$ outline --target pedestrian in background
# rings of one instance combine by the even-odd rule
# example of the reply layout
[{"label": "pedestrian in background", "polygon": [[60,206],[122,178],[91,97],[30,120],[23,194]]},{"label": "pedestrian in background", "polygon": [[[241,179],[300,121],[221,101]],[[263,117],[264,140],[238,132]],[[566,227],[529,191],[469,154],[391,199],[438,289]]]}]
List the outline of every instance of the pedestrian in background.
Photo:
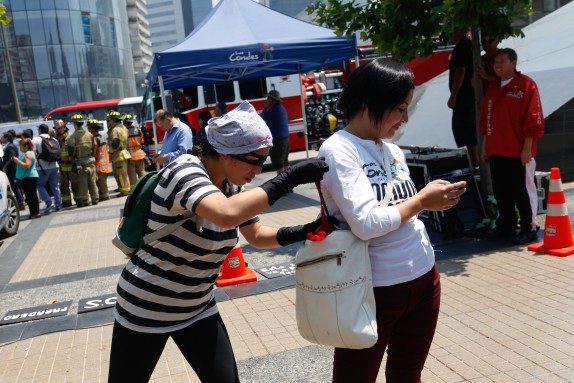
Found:
[{"label": "pedestrian in background", "polygon": [[193,147],[193,138],[191,130],[189,126],[173,116],[171,113],[162,109],[156,111],[154,117],[154,121],[157,126],[165,132],[164,140],[162,145],[162,149],[152,158],[153,162],[164,166],[183,154]]},{"label": "pedestrian in background", "polygon": [[122,116],[123,126],[127,129],[128,133],[127,149],[131,157],[128,161],[128,175],[130,183],[130,188],[133,188],[138,179],[142,178],[145,174],[145,160],[146,154],[143,150],[142,147],[144,140],[143,134],[134,117],[130,114],[125,114]]},{"label": "pedestrian in background", "polygon": [[171,337],[202,382],[232,383],[239,382],[237,366],[227,331],[218,310],[214,296],[214,284],[226,256],[238,243],[240,232],[251,245],[261,248],[273,248],[304,240],[307,234],[320,226],[320,220],[304,225],[278,229],[262,225],[257,216],[295,186],[320,180],[328,169],[322,160],[314,159],[297,164],[287,171],[251,190],[245,192],[242,187],[260,173],[272,143],[270,131],[250,103],[246,102],[222,117],[212,119],[207,129],[207,140],[193,150],[197,155],[183,154],[170,162],[154,192],[146,232],[152,233],[165,226],[165,222],[175,222],[188,212],[194,214],[171,234],[142,247],[129,261],[120,276],[111,348],[108,383],[148,383],[167,341]]},{"label": "pedestrian in background", "polygon": [[16,179],[16,164],[13,160],[13,157],[19,157],[19,150],[17,146],[14,142],[15,135],[13,130],[9,130],[2,135],[2,137],[4,148],[4,153],[2,165],[2,169],[7,175],[10,185],[18,204],[20,211],[25,210],[24,198],[22,194],[22,191]]},{"label": "pedestrian in background", "polygon": [[72,178],[77,186],[77,191],[74,195],[74,199],[77,207],[82,207],[89,206],[91,200],[91,205],[97,205],[99,201],[99,197],[96,183],[95,160],[94,156],[95,152],[95,143],[92,134],[85,130],[83,126],[85,121],[84,116],[77,114],[71,117],[74,122],[75,131],[67,142],[69,154],[72,160],[73,165]]},{"label": "pedestrian in background", "polygon": [[[517,71],[517,54],[512,48],[498,49],[494,62],[494,68],[497,78],[491,82],[484,97],[480,117],[480,129],[484,137],[482,152],[483,160],[490,163],[493,191],[499,213],[496,222],[496,229],[490,238],[497,239],[511,239],[514,244],[523,244],[536,241],[539,228],[536,219],[538,201],[537,188],[534,182],[536,162],[536,144],[544,132],[544,118],[537,85],[531,78]],[[516,233],[518,219],[515,208],[516,206],[520,219],[520,232]]]},{"label": "pedestrian in background", "polygon": [[261,116],[268,126],[271,132],[273,139],[273,146],[270,153],[270,156],[273,169],[279,174],[287,169],[289,165],[288,159],[289,153],[289,132],[287,111],[282,104],[282,99],[278,90],[271,90],[266,96],[267,98]]},{"label": "pedestrian in background", "polygon": [[485,94],[491,81],[495,80],[497,76],[494,70],[494,60],[498,49],[499,41],[497,38],[491,38],[487,33],[481,33],[481,42],[484,53],[481,57],[481,63],[474,69],[483,81],[483,93]]},{"label": "pedestrian in background", "polygon": [[[446,210],[456,205],[465,189],[466,182],[451,183],[441,180],[433,181],[418,192],[410,176],[404,153],[398,146],[382,141],[391,138],[408,119],[408,107],[412,103],[414,86],[412,72],[401,64],[383,59],[375,59],[351,74],[339,100],[339,109],[343,110],[348,124],[344,130],[337,131],[323,143],[318,156],[324,156],[330,169],[321,184],[327,212],[339,221],[339,228],[349,229],[359,238],[368,241],[376,306],[378,341],[373,347],[365,349],[352,349],[336,348],[334,354],[333,383],[375,383],[385,351],[387,355],[385,373],[387,382],[418,383],[431,346],[438,319],[440,303],[440,277],[435,264],[434,252],[423,222],[416,217],[424,210],[433,211]],[[381,206],[388,182],[392,184],[392,198],[388,206]]]},{"label": "pedestrian in background", "polygon": [[128,131],[121,123],[121,114],[116,111],[111,111],[107,113],[106,117],[108,129],[107,144],[114,175],[118,186],[118,190],[121,196],[127,196],[131,188],[128,172],[128,160],[132,157],[127,149],[128,139]]},{"label": "pedestrian in background", "polygon": [[41,217],[39,209],[39,202],[37,192],[37,181],[39,176],[36,167],[36,155],[34,149],[34,145],[30,138],[22,138],[19,144],[21,153],[20,158],[13,156],[12,161],[17,164],[16,173],[16,178],[21,186],[25,196],[30,212],[30,219],[36,219]]},{"label": "pedestrian in background", "polygon": [[95,146],[96,146],[95,153],[96,181],[98,192],[100,202],[105,201],[110,199],[108,186],[107,183],[107,179],[110,173],[112,173],[112,169],[107,148],[107,143],[100,134],[100,129],[101,125],[97,119],[88,119],[88,129],[94,138]]},{"label": "pedestrian in background", "polygon": [[72,191],[76,191],[76,187],[72,180],[72,162],[68,152],[67,142],[71,136],[69,133],[69,129],[63,120],[57,120],[54,122],[56,131],[56,138],[59,143],[61,152],[60,153],[61,159],[59,163],[59,183],[62,200],[62,207],[72,207]]},{"label": "pedestrian in background", "polygon": [[206,128],[208,124],[209,121],[212,117],[211,113],[207,111],[203,111],[198,114],[198,119],[199,127],[198,131],[195,136],[194,141],[194,145],[199,145],[203,142],[207,140],[206,132]]},{"label": "pedestrian in background", "polygon": [[215,117],[219,117],[227,113],[227,106],[225,102],[217,102],[215,105],[214,109],[214,113],[213,116]]},{"label": "pedestrian in background", "polygon": [[452,130],[457,147],[466,147],[468,155],[473,167],[479,166],[479,155],[477,139],[474,89],[472,85],[473,73],[473,67],[472,42],[468,39],[466,31],[458,30],[453,33],[453,40],[455,44],[450,60],[449,81],[450,96],[447,103],[448,107],[453,110],[452,119]]},{"label": "pedestrian in background", "polygon": [[[42,159],[43,150],[42,145],[43,140],[47,140],[49,146],[52,142],[57,144],[57,140],[49,136],[50,127],[45,124],[38,125],[39,136],[32,139],[38,157],[37,162],[39,177],[37,184],[37,188],[41,198],[46,205],[42,215],[49,215],[52,209],[58,211],[62,209],[62,198],[60,190],[59,180],[60,176],[59,171],[59,165],[57,161],[49,161]],[[54,198],[53,202],[45,186],[48,185]],[[58,149],[55,145],[54,149]]]}]

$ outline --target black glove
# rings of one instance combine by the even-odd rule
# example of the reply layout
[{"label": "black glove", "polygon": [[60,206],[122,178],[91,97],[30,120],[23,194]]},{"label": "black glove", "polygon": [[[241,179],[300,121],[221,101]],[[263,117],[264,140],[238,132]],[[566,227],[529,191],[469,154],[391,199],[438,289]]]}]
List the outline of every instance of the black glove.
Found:
[{"label": "black glove", "polygon": [[275,177],[261,185],[261,188],[267,193],[268,197],[269,205],[273,205],[276,201],[297,186],[303,184],[319,181],[323,178],[324,173],[330,169],[323,158],[316,158],[297,163]]},{"label": "black glove", "polygon": [[[277,241],[281,246],[285,246],[296,242],[303,241],[307,239],[307,234],[315,232],[321,225],[321,216],[318,219],[312,222],[303,225],[288,227],[283,227],[278,230],[276,237]],[[338,224],[338,220],[336,218],[329,216],[328,218],[332,225],[335,226]]]}]

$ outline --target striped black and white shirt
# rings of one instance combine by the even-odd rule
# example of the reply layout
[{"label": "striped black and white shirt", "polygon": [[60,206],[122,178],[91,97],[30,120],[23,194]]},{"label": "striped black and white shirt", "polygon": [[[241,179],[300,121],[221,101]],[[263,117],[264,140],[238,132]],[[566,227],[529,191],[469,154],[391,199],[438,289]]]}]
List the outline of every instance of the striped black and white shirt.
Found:
[{"label": "striped black and white shirt", "polygon": [[[142,247],[128,263],[121,274],[117,289],[118,296],[114,314],[116,319],[121,325],[135,331],[153,333],[172,332],[186,327],[194,322],[218,312],[213,295],[213,287],[225,257],[238,241],[238,228],[224,229],[201,217],[194,215],[169,235]],[[155,190],[151,205],[151,210],[145,234],[153,232],[167,224],[180,221],[183,214],[187,211],[195,212],[195,208],[204,197],[212,193],[222,192],[211,181],[204,166],[197,157],[185,154],[179,157],[168,166]],[[229,183],[224,193],[230,197],[238,189]],[[251,224],[259,219],[255,217],[242,225]]]}]

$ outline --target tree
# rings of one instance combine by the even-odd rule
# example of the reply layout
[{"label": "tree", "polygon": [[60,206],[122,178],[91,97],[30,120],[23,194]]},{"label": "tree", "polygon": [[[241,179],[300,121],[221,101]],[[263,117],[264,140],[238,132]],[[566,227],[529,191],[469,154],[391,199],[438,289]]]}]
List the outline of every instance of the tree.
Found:
[{"label": "tree", "polygon": [[2,2],[0,2],[0,23],[1,23],[7,26],[9,24],[10,20],[6,15],[7,10],[5,6],[4,6]]},{"label": "tree", "polygon": [[[514,20],[525,19],[533,13],[529,0],[369,0],[365,1],[349,0],[324,0],[310,5],[307,9],[308,14],[316,13],[316,22],[334,29],[339,36],[344,35],[350,36],[354,32],[359,32],[362,39],[371,41],[380,53],[391,53],[396,60],[408,61],[418,56],[429,56],[437,46],[445,43],[454,30],[480,29],[492,36],[496,36],[502,39],[511,36],[523,36],[521,30],[513,26]],[[478,39],[475,42],[478,49]]]},{"label": "tree", "polygon": [[[501,39],[511,36],[524,36],[521,30],[512,24],[517,20],[525,20],[533,14],[530,0],[325,0],[319,1],[307,7],[307,14],[316,13],[316,21],[320,24],[335,29],[336,34],[349,36],[355,32],[359,32],[362,40],[370,40],[380,54],[390,53],[396,61],[406,62],[418,56],[424,57],[432,54],[433,50],[446,43],[454,31],[471,30],[473,47],[473,60],[476,67],[480,61],[479,30],[493,37]],[[489,168],[480,164],[482,193],[486,200],[492,193]],[[483,95],[482,82],[475,72],[475,96],[477,125]],[[479,145],[482,145],[482,135],[478,134]]]}]

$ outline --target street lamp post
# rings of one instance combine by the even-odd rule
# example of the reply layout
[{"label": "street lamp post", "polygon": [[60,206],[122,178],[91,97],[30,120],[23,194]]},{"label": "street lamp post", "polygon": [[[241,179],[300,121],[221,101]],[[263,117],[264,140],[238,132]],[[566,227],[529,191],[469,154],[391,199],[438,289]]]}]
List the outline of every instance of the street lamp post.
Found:
[{"label": "street lamp post", "polygon": [[0,22],[0,27],[1,31],[2,39],[8,65],[9,73],[9,78],[12,90],[15,107],[17,119],[19,124],[23,123],[20,111],[19,102],[17,95],[16,85],[14,79],[13,71],[12,67],[11,58],[9,53],[4,30],[4,25]]}]

